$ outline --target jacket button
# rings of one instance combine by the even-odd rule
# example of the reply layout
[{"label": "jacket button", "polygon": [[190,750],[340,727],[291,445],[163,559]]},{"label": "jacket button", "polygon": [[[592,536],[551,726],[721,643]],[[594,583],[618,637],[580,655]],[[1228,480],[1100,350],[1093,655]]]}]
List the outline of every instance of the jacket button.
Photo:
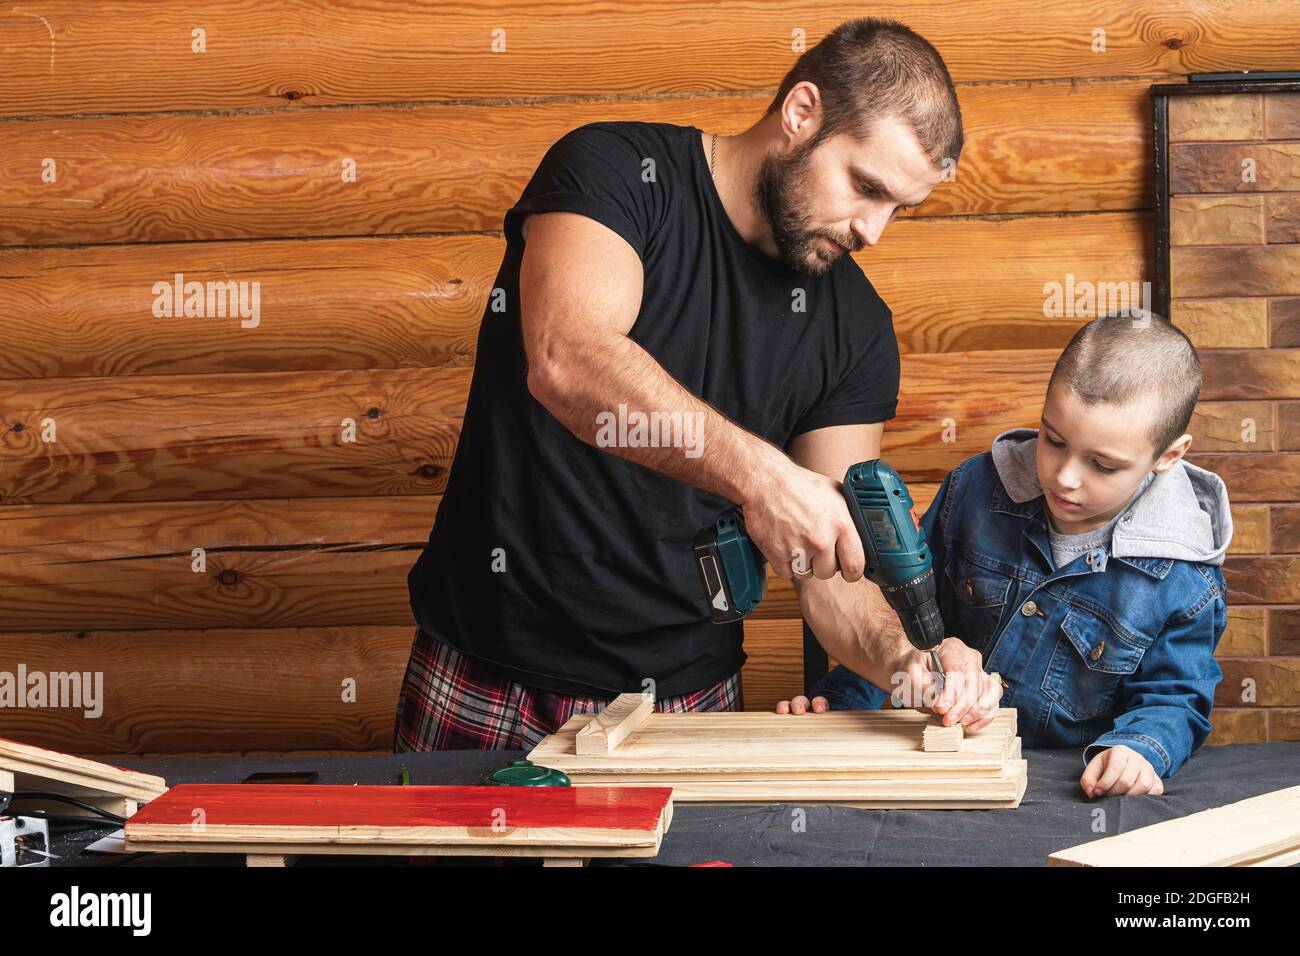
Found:
[{"label": "jacket button", "polygon": [[1035,602],[1031,600],[1028,600],[1020,607],[1020,613],[1025,616],[1031,616],[1038,613],[1038,608]]},{"label": "jacket button", "polygon": [[965,590],[968,596],[973,596],[973,588],[972,579],[968,577],[965,581]]},{"label": "jacket button", "polygon": [[1101,657],[1104,652],[1105,646],[1105,641],[1103,640],[1095,647],[1091,651],[1089,655],[1091,660],[1095,662]]}]

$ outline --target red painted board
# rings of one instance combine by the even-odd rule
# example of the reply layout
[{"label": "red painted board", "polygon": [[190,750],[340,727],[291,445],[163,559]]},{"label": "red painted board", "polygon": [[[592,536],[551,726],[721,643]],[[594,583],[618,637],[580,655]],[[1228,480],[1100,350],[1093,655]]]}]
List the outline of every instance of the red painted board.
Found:
[{"label": "red painted board", "polygon": [[405,826],[491,827],[503,810],[512,828],[553,827],[655,831],[671,796],[672,788],[457,786],[377,786],[244,784],[178,784],[140,809],[127,825],[193,824],[195,809],[203,809],[206,827],[231,826]]}]

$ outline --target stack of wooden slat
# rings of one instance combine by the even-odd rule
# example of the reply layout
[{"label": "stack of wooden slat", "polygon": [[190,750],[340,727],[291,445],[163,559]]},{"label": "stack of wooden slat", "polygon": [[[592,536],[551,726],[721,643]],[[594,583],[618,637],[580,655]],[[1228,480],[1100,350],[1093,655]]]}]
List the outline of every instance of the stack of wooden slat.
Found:
[{"label": "stack of wooden slat", "polygon": [[935,717],[909,710],[782,715],[755,712],[651,714],[605,754],[579,754],[578,733],[599,715],[576,715],[528,754],[533,763],[563,771],[575,786],[671,786],[677,802],[811,802],[882,808],[1010,808],[1018,805],[1028,782],[1013,709],[1003,709],[987,728],[959,740],[952,752],[926,752],[922,745],[924,729],[937,725]]}]

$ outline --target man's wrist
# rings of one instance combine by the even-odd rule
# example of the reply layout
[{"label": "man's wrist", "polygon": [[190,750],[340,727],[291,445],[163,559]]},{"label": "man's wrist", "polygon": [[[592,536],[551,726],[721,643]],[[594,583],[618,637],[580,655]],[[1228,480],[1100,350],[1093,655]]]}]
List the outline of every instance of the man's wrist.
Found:
[{"label": "man's wrist", "polygon": [[732,485],[728,498],[745,508],[756,502],[766,502],[781,494],[784,481],[782,477],[792,462],[781,450],[760,438],[742,431],[741,462],[733,474],[728,476]]}]

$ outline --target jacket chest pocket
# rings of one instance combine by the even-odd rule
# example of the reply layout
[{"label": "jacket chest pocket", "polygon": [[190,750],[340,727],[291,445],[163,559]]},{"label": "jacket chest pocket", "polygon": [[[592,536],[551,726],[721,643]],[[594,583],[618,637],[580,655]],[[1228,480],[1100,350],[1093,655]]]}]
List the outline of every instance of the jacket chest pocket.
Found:
[{"label": "jacket chest pocket", "polygon": [[954,633],[973,649],[984,650],[1002,615],[1012,582],[1009,576],[994,572],[973,563],[958,554],[946,568],[948,583],[955,597],[954,603],[959,617],[958,622],[947,622],[949,634]]},{"label": "jacket chest pocket", "polygon": [[1071,609],[1062,621],[1059,636],[1042,683],[1042,690],[1074,720],[1085,720],[1113,711],[1121,682],[1125,676],[1134,674],[1146,649],[1123,638],[1103,620],[1090,612],[1077,607]]}]

